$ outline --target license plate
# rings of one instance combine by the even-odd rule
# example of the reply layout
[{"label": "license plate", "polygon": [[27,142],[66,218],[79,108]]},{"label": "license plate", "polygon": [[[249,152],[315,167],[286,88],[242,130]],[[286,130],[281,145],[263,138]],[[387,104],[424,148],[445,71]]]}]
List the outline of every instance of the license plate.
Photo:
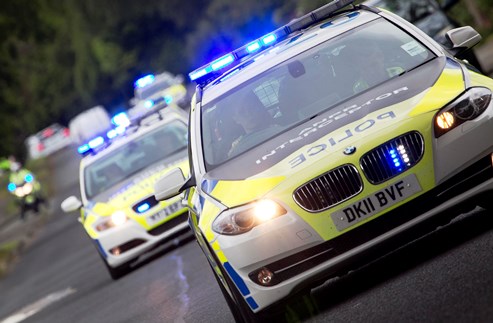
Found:
[{"label": "license plate", "polygon": [[376,192],[342,209],[331,214],[333,221],[336,226],[337,230],[341,231],[358,223],[382,211],[383,210],[392,206],[399,202],[404,200],[422,190],[418,181],[415,175],[411,174],[379,191]]},{"label": "license plate", "polygon": [[163,209],[158,212],[148,216],[146,220],[149,225],[153,225],[161,221],[170,215],[176,212],[180,209],[181,205],[181,200],[170,205]]}]

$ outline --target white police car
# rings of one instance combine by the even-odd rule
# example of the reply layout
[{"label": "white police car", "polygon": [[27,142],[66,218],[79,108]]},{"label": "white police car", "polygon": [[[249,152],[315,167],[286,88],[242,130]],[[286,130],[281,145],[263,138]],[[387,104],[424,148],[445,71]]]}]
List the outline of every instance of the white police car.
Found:
[{"label": "white police car", "polygon": [[62,208],[66,213],[81,209],[79,220],[96,247],[113,279],[117,279],[127,273],[138,258],[143,254],[160,243],[172,239],[189,232],[186,209],[182,204],[179,196],[158,203],[153,194],[153,183],[161,176],[177,166],[188,169],[187,135],[187,118],[179,107],[167,107],[159,112],[154,111],[135,120],[130,124],[123,113],[114,117],[125,123],[103,135],[99,136],[78,148],[79,153],[85,155],[80,163],[80,198],[72,196],[62,202]]},{"label": "white police car", "polygon": [[348,271],[382,253],[397,247],[403,241],[433,229],[465,206],[488,205],[493,187],[493,106],[491,101],[493,81],[455,56],[479,42],[480,36],[470,27],[449,30],[448,36],[453,47],[445,49],[418,28],[392,13],[363,5],[353,6],[351,0],[336,0],[190,73],[190,77],[198,83],[190,114],[191,177],[187,176],[179,169],[170,172],[155,185],[156,199],[165,199],[186,189],[193,231],[210,264],[237,321],[255,321],[272,312],[272,307],[290,295]]}]

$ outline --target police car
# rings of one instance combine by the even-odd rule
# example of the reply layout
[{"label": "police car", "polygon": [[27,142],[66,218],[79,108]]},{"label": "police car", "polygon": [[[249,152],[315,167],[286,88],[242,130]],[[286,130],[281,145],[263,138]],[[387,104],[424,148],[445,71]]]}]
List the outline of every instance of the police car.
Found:
[{"label": "police car", "polygon": [[80,221],[88,235],[92,239],[112,278],[117,279],[126,274],[142,254],[164,241],[173,239],[189,232],[186,209],[178,196],[161,202],[156,201],[153,194],[153,185],[157,178],[175,167],[183,167],[188,170],[188,156],[187,147],[188,135],[186,114],[178,107],[169,106],[160,111],[151,111],[130,122],[123,113],[114,117],[118,126],[104,135],[98,136],[78,148],[79,153],[86,155],[80,161],[80,199],[73,195],[62,202],[62,208],[66,213],[80,209]]},{"label": "police car", "polygon": [[134,82],[134,97],[131,101],[132,106],[127,113],[132,117],[138,115],[152,108],[154,109],[158,109],[164,106],[173,104],[184,108],[189,103],[189,99],[187,97],[187,91],[183,83],[183,76],[179,75],[175,76],[167,72],[164,72],[156,75],[152,74],[145,75]]},{"label": "police car", "polygon": [[475,68],[455,57],[480,41],[480,35],[469,26],[448,31],[451,48],[445,49],[418,28],[390,12],[362,5],[353,5],[351,0],[336,0],[230,53],[188,74],[198,85],[191,105],[190,141],[192,165],[191,176],[181,169],[172,170],[155,184],[155,194],[159,201],[185,190],[194,233],[210,264],[235,318],[239,321],[252,321],[272,312],[289,296],[353,269],[375,258],[375,252],[385,253],[405,242],[450,221],[447,217],[476,204],[487,206],[493,187],[493,108],[491,100],[493,80],[477,72]]}]

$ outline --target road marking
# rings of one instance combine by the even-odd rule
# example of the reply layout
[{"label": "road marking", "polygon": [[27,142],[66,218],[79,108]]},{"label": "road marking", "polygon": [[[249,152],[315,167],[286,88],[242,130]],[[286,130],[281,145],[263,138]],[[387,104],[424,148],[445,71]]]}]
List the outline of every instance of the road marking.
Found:
[{"label": "road marking", "polygon": [[16,313],[0,321],[0,323],[18,323],[39,312],[48,306],[70,295],[71,294],[76,292],[76,289],[69,287],[69,288],[50,294],[39,300],[23,308]]}]

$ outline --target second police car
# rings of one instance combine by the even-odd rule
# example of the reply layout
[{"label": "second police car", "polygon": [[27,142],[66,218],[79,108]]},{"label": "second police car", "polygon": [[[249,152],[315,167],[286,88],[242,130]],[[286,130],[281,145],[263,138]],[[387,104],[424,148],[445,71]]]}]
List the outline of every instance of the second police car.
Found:
[{"label": "second police car", "polygon": [[186,114],[177,106],[169,106],[160,111],[151,111],[130,123],[123,113],[114,117],[118,120],[123,117],[123,123],[105,135],[99,136],[78,148],[79,152],[85,155],[80,163],[80,198],[72,196],[62,202],[62,208],[66,213],[80,209],[80,222],[95,245],[113,279],[117,279],[126,274],[137,259],[147,251],[156,246],[161,242],[175,238],[189,231],[186,208],[182,205],[180,196],[161,202],[156,201],[153,194],[153,185],[158,178],[174,167],[183,167],[188,170],[187,138],[188,134]]},{"label": "second police car", "polygon": [[392,13],[363,5],[355,6],[348,0],[336,0],[190,73],[190,77],[198,83],[190,113],[191,176],[179,169],[171,171],[155,184],[155,194],[159,201],[185,190],[194,233],[211,266],[231,310],[238,321],[254,321],[269,313],[288,296],[344,273],[375,257],[374,252],[388,252],[405,241],[435,228],[468,205],[489,206],[493,184],[493,108],[491,100],[493,81],[455,56],[479,42],[480,36],[470,26],[448,31],[452,47],[445,49],[415,26]]}]

